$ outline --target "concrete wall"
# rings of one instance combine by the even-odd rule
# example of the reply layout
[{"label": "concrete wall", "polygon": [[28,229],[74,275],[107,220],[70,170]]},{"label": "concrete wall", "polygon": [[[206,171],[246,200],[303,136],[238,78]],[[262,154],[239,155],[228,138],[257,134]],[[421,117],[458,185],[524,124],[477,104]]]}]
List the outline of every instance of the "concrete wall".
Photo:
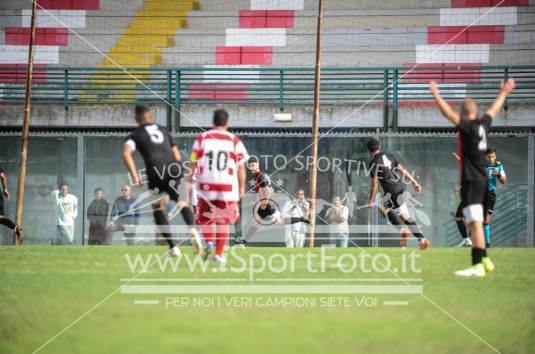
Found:
[{"label": "concrete wall", "polygon": [[[106,128],[134,126],[133,113],[133,106],[72,106],[67,110],[60,106],[44,106],[35,105],[32,109],[31,126],[78,127],[95,127]],[[291,113],[293,117],[292,122],[273,122],[273,115],[279,112],[278,108],[269,106],[242,107],[229,105],[225,108],[230,112],[231,126],[245,128],[284,128],[311,127],[312,106],[298,107],[288,107],[284,113]],[[382,127],[383,123],[383,109],[375,104],[371,104],[365,107],[355,106],[322,106],[321,111],[321,127],[354,127],[359,128]],[[451,125],[442,117],[437,109],[420,107],[399,107],[399,127],[450,127]],[[515,104],[510,107],[507,113],[501,113],[494,122],[494,126],[505,127],[535,127],[533,116],[535,105]],[[220,106],[214,105],[182,105],[181,110],[181,127],[209,127],[211,123],[212,111]],[[22,126],[23,108],[19,106],[5,106],[0,108],[0,126]],[[165,125],[167,120],[167,107],[163,105],[154,105],[153,110],[156,121],[160,124]]]}]

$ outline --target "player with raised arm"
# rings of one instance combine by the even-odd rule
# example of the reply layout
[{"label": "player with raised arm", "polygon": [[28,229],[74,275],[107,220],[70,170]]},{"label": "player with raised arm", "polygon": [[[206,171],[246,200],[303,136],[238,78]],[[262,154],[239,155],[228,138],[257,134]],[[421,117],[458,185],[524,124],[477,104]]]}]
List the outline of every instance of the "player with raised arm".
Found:
[{"label": "player with raised arm", "polygon": [[494,265],[487,255],[483,228],[484,214],[484,207],[487,203],[488,197],[488,178],[486,168],[487,135],[493,119],[501,109],[506,98],[514,89],[515,83],[513,79],[509,79],[500,85],[500,93],[490,107],[482,117],[478,117],[478,108],[474,99],[466,98],[462,103],[460,113],[456,113],[445,100],[441,97],[438,86],[433,80],[430,84],[430,90],[442,114],[452,123],[456,126],[459,132],[461,176],[461,200],[463,207],[462,211],[466,222],[469,226],[472,239],[472,266],[466,269],[455,272],[456,276],[475,276],[482,277],[494,269]]},{"label": "player with raised arm", "polygon": [[[227,262],[223,256],[224,248],[228,241],[229,235],[229,224],[234,223],[239,219],[239,213],[238,202],[245,192],[245,181],[246,177],[245,162],[248,158],[248,154],[244,145],[238,137],[228,131],[228,114],[225,110],[219,109],[213,113],[213,129],[203,133],[196,138],[193,144],[191,156],[191,170],[195,172],[198,203],[196,213],[196,218],[206,242],[206,259],[210,258],[219,263]],[[188,177],[191,182],[194,178],[193,174]]]},{"label": "player with raised arm", "polygon": [[[201,253],[202,245],[199,234],[194,227],[194,215],[185,201],[179,201],[178,187],[182,177],[181,154],[166,128],[154,123],[152,114],[148,107],[139,105],[135,109],[135,120],[139,126],[130,134],[126,137],[123,149],[123,159],[135,185],[142,186],[142,181],[133,158],[133,153],[137,150],[141,155],[145,164],[148,181],[148,188],[157,194],[167,193],[172,201],[177,202],[177,207],[181,208],[180,212],[189,228],[190,238],[195,254]],[[168,256],[178,256],[181,252],[175,243],[169,230],[169,223],[164,209],[165,197],[161,196],[152,204],[154,220],[160,229],[161,234],[166,240],[170,249]]]},{"label": "player with raised arm", "polygon": [[400,247],[405,247],[408,239],[411,233],[418,239],[420,249],[424,250],[428,248],[430,243],[424,236],[415,221],[411,217],[403,196],[405,188],[403,181],[406,179],[411,183],[418,194],[421,192],[422,188],[412,175],[397,160],[393,155],[380,151],[380,142],[372,137],[367,143],[368,151],[372,158],[369,163],[369,168],[371,180],[370,191],[368,201],[368,207],[372,207],[380,184],[383,190],[383,197],[385,203],[378,206],[381,211],[390,222],[401,231]]},{"label": "player with raised arm", "polygon": [[20,243],[23,237],[22,234],[23,229],[21,225],[17,225],[10,219],[5,216],[4,205],[4,200],[8,200],[10,198],[10,194],[7,187],[7,177],[3,169],[0,166],[0,177],[2,189],[0,195],[0,224],[5,226],[14,231]]},{"label": "player with raised arm", "polygon": [[486,152],[486,159],[487,163],[486,168],[489,180],[488,187],[488,198],[485,212],[484,229],[486,243],[486,247],[489,248],[491,243],[490,238],[490,223],[494,214],[494,210],[496,199],[496,191],[498,182],[502,184],[507,184],[507,179],[503,165],[503,164],[496,159],[496,149],[489,147]]},{"label": "player with raised arm", "polygon": [[265,172],[261,171],[258,159],[253,156],[247,161],[247,166],[255,178],[254,191],[258,193],[259,199],[257,211],[252,211],[255,213],[253,225],[250,228],[242,241],[243,244],[246,244],[258,229],[260,223],[265,222],[269,224],[275,223],[277,225],[293,224],[301,222],[307,224],[311,223],[310,217],[307,215],[296,217],[283,218],[281,212],[274,207],[272,199],[273,193],[273,189],[270,177]]}]

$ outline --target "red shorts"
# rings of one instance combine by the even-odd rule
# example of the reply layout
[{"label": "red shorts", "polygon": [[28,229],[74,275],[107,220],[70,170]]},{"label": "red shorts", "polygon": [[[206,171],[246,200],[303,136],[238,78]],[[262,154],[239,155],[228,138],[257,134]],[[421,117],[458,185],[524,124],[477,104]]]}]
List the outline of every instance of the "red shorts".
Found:
[{"label": "red shorts", "polygon": [[238,202],[234,201],[230,202],[224,201],[207,201],[199,198],[197,207],[196,208],[196,220],[197,224],[201,225],[218,223],[223,224],[228,224],[237,222],[239,219],[239,213]]}]

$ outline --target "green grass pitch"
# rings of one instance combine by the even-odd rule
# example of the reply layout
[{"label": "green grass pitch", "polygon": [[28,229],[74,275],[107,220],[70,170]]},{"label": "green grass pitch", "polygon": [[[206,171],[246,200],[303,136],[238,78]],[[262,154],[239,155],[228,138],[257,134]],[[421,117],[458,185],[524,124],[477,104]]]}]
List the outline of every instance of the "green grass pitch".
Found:
[{"label": "green grass pitch", "polygon": [[[501,353],[534,353],[535,344],[535,249],[491,249],[490,254],[496,265],[496,270],[482,279],[459,279],[451,275],[454,271],[469,264],[469,249],[433,248],[422,253],[419,262],[424,295],[368,295],[377,302],[377,306],[304,306],[268,306],[267,302],[254,303],[260,299],[276,299],[284,296],[255,295],[251,306],[165,307],[166,295],[147,295],[116,293],[41,349],[39,353],[336,353],[494,353],[493,349],[481,341],[478,336]],[[18,248],[0,247],[0,353],[31,353],[116,290],[122,284],[120,280],[134,276],[125,259],[124,253],[146,255],[165,252],[163,247],[70,247],[25,246]],[[392,278],[392,274],[366,274],[357,270],[350,274],[339,274],[331,264],[322,275],[309,275],[301,262],[294,272],[256,274],[257,277]],[[142,277],[191,279],[223,277],[213,270],[206,274],[192,273],[182,264],[175,273],[170,270],[163,273],[154,266]],[[310,252],[276,248],[251,248],[240,251],[242,255],[260,254]],[[404,251],[392,248],[364,249],[371,254],[385,253],[398,262]],[[159,305],[138,305],[134,300],[160,299]],[[409,302],[404,306],[385,306],[382,302],[402,300]],[[360,252],[356,247],[332,252]],[[324,295],[308,296],[319,302]],[[183,253],[189,253],[190,249],[183,247]],[[201,295],[184,296],[191,299]],[[364,295],[350,295],[358,299]],[[230,299],[230,294],[219,298]],[[319,248],[311,251],[319,254]]]}]

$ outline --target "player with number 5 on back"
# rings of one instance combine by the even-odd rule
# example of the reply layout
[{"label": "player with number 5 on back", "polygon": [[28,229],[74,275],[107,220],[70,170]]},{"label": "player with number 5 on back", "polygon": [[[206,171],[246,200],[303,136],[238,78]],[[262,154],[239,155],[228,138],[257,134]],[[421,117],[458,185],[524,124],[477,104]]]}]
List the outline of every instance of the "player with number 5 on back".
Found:
[{"label": "player with number 5 on back", "polygon": [[433,80],[430,84],[430,90],[433,95],[442,114],[457,127],[459,134],[459,143],[461,175],[461,197],[462,211],[465,221],[469,226],[472,238],[472,266],[466,269],[455,272],[457,276],[483,276],[494,269],[494,265],[487,255],[486,250],[483,226],[484,216],[484,208],[487,204],[488,198],[488,177],[486,167],[487,135],[493,119],[501,109],[506,98],[514,89],[515,83],[513,79],[509,79],[501,84],[499,95],[482,117],[478,117],[478,108],[475,100],[466,97],[461,106],[460,113],[456,113],[445,100],[441,97],[438,86]]},{"label": "player with number 5 on back", "polygon": [[[145,164],[149,188],[156,194],[166,193],[177,204],[186,224],[190,227],[189,233],[195,255],[201,253],[203,249],[199,234],[194,227],[194,214],[184,201],[179,201],[178,187],[183,174],[180,153],[167,129],[153,122],[152,112],[146,106],[136,106],[135,113],[135,119],[139,126],[130,134],[126,137],[123,149],[123,156],[126,166],[134,181],[135,185],[141,186],[142,182],[132,156],[136,149],[141,155]],[[169,225],[164,208],[165,199],[162,195],[152,206],[155,223],[160,227],[160,231],[169,245],[170,249],[168,256],[177,257],[180,253],[179,246],[175,245],[169,229]]]}]

